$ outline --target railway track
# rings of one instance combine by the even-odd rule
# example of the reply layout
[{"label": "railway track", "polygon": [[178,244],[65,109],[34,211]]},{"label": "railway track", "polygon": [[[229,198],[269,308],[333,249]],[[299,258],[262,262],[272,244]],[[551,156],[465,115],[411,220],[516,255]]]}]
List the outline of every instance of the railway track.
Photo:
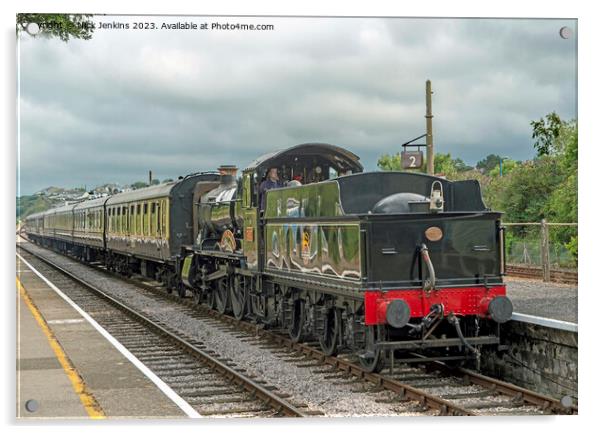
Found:
[{"label": "railway track", "polygon": [[[440,415],[529,414],[574,414],[578,411],[576,406],[564,407],[558,400],[461,368],[451,368],[441,363],[427,360],[418,366],[400,364],[382,374],[367,373],[360,367],[353,354],[343,354],[336,357],[325,356],[319,349],[318,343],[294,343],[282,331],[268,330],[249,322],[236,320],[232,317],[215,312],[202,305],[197,305],[190,299],[167,294],[163,288],[152,282],[136,278],[125,279],[158,298],[177,302],[185,314],[209,324],[253,346],[268,350],[281,359],[298,367],[310,367],[332,381],[334,385],[347,384],[357,384],[356,392],[375,394],[377,402],[390,403],[411,401],[417,403],[417,408],[424,411],[431,410]],[[117,276],[99,267],[94,267],[112,276]],[[50,260],[39,258],[50,265],[55,266]],[[35,255],[30,249],[22,249]]]},{"label": "railway track", "polygon": [[287,394],[277,391],[262,380],[248,375],[229,359],[222,357],[199,341],[191,341],[168,325],[134,310],[126,304],[66,270],[28,251],[30,255],[49,265],[56,273],[48,279],[55,284],[114,337],[145,365],[197,411],[202,416],[276,417],[280,416],[297,417],[321,414],[285,400]]},{"label": "railway track", "polygon": [[[543,278],[542,269],[538,267],[525,266],[508,264],[506,266],[506,274],[510,276],[533,279],[537,279],[539,280]],[[578,275],[576,271],[566,270],[558,270],[552,269],[550,272],[551,281],[561,283],[578,285]]]}]

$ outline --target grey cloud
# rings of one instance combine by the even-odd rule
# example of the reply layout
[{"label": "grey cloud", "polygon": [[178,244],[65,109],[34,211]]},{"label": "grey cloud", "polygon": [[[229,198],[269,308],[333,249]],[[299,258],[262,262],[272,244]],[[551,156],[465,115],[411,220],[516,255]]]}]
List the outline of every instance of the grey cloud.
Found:
[{"label": "grey cloud", "polygon": [[577,26],[574,20],[513,20],[229,18],[220,22],[271,23],[277,27],[273,32],[96,31],[91,41],[60,41],[23,37],[20,43],[21,113],[21,183],[23,194],[51,185],[92,185],[110,181],[127,182],[145,178],[148,168],[161,178],[202,170],[210,170],[223,163],[233,163],[241,167],[264,152],[308,141],[330,142],[345,146],[359,154],[367,169],[375,169],[379,154],[397,152],[399,144],[424,132],[424,80],[430,78],[434,85],[435,141],[438,152],[449,152],[472,163],[492,152],[523,160],[533,156],[529,122],[555,109],[564,119],[576,117],[576,41],[560,39],[558,29],[563,25]]}]

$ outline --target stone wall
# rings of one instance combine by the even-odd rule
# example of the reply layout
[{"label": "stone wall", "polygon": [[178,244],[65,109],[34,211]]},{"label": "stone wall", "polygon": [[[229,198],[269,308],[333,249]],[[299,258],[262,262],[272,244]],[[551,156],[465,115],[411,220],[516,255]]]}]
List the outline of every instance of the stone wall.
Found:
[{"label": "stone wall", "polygon": [[512,320],[502,326],[502,343],[510,347],[507,351],[484,350],[482,354],[481,367],[482,373],[559,399],[567,394],[577,402],[578,340],[578,334],[574,332],[541,326]]}]

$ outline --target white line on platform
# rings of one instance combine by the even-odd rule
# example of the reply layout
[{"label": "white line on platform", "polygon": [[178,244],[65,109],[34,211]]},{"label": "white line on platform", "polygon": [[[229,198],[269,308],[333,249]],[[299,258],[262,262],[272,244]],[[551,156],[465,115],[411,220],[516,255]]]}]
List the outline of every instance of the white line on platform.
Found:
[{"label": "white line on platform", "polygon": [[59,319],[45,321],[49,324],[76,324],[84,322],[84,318],[81,318],[77,319]]},{"label": "white line on platform", "polygon": [[29,263],[18,253],[16,253],[20,260],[25,264],[39,277],[61,297],[69,304],[118,350],[122,354],[148,378],[172,401],[187,415],[192,418],[199,418],[203,417],[181,397],[155,374],[135,356],[100,325],[88,314]]},{"label": "white line on platform", "polygon": [[569,331],[571,332],[578,333],[578,324],[549,318],[542,317],[519,313],[513,313],[512,317],[511,319],[516,321],[534,324],[546,327]]}]

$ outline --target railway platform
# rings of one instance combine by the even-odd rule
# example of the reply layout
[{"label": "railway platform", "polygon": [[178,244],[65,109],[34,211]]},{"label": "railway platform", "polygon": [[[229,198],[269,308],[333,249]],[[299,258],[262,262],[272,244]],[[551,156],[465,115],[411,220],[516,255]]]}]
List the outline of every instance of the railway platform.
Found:
[{"label": "railway platform", "polygon": [[[523,315],[522,318],[537,317],[553,320],[552,323],[557,321],[577,324],[578,292],[577,285],[548,282],[543,282],[540,280],[528,279],[509,276],[504,277],[507,287],[507,293],[513,304],[515,313]],[[515,319],[520,320],[520,315]]]},{"label": "railway platform", "polygon": [[51,284],[38,275],[23,261],[17,256],[16,286],[17,290],[17,406],[16,417],[21,420],[35,418],[101,419],[106,418],[170,418],[187,417],[184,411],[161,386],[150,378],[84,316],[55,290]]}]

